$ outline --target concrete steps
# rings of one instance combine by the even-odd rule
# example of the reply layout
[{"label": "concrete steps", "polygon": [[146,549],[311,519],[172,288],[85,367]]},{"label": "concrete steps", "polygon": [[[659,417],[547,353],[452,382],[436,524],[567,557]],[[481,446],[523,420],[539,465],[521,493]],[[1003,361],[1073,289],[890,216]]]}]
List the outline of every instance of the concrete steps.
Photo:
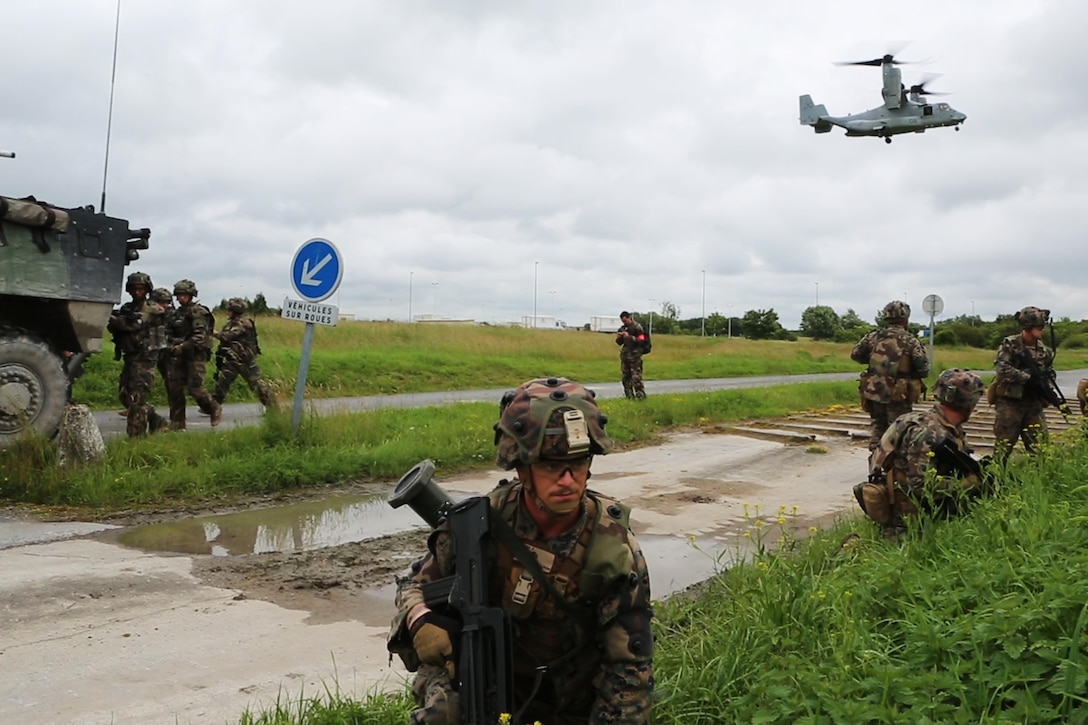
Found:
[{"label": "concrete steps", "polygon": [[[742,424],[717,427],[724,432],[787,443],[800,444],[845,438],[866,446],[869,436],[869,416],[859,406],[853,409],[797,414],[785,418],[748,421]],[[969,444],[978,456],[985,455],[993,452],[993,431],[994,409],[983,401],[976,409],[971,418],[964,426]],[[1056,409],[1048,407],[1045,411],[1048,429],[1055,433],[1063,431],[1079,423],[1080,417],[1075,415],[1067,423]],[[933,403],[924,401],[915,406],[915,410],[927,410]]]}]

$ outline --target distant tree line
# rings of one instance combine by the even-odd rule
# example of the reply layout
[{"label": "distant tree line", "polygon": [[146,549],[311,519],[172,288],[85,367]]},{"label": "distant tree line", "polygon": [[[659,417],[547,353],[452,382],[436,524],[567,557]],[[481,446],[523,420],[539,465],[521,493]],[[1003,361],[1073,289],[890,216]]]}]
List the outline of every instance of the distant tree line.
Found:
[{"label": "distant tree line", "polygon": [[[681,319],[679,307],[666,300],[658,310],[653,311],[653,334],[680,334],[695,335],[744,337],[750,339],[797,340],[799,336],[838,342],[855,342],[870,331],[884,325],[882,310],[878,310],[870,323],[863,319],[851,308],[841,315],[829,306],[820,305],[808,307],[803,311],[799,330],[791,331],[782,327],[775,309],[748,310],[740,317],[727,317],[715,310],[704,319],[700,317]],[[993,321],[985,321],[975,315],[963,315],[938,321],[934,324],[934,344],[942,346],[959,345],[984,349],[996,349],[1004,337],[1019,332],[1019,326],[1012,314],[1000,315]],[[1088,321],[1074,321],[1063,317],[1054,321],[1054,342],[1065,349],[1088,348]],[[911,321],[907,328],[916,335],[929,328],[927,318],[923,321]],[[633,312],[633,316],[645,327],[650,324],[651,312]],[[1049,327],[1043,341],[1051,346]]]},{"label": "distant tree line", "polygon": [[[246,303],[247,309],[247,314],[255,316],[260,315],[281,315],[281,309],[269,307],[268,303],[265,296],[262,292],[258,292],[252,300],[247,297],[243,297]],[[224,298],[213,308],[213,312],[225,312],[229,300]]]}]

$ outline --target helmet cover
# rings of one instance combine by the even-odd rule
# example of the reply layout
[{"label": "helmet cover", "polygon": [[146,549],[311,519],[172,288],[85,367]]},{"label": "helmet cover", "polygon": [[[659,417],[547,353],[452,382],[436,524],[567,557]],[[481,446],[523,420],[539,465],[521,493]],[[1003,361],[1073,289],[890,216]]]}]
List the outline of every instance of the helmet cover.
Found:
[{"label": "helmet cover", "polygon": [[181,294],[187,294],[194,298],[199,295],[195,284],[192,280],[182,279],[175,283],[173,292],[175,296]]},{"label": "helmet cover", "polygon": [[131,293],[133,288],[138,285],[143,285],[149,293],[154,288],[150,276],[146,273],[137,271],[128,275],[125,288],[127,292]]},{"label": "helmet cover", "polygon": [[935,400],[949,407],[964,413],[969,413],[974,409],[984,391],[984,384],[978,375],[968,370],[955,368],[943,371],[938,378],[933,387],[933,396]]},{"label": "helmet cover", "polygon": [[1015,313],[1014,317],[1018,322],[1022,329],[1026,329],[1038,327],[1045,327],[1049,319],[1050,311],[1032,306],[1027,306]]},{"label": "helmet cover", "polygon": [[607,419],[596,404],[594,392],[580,384],[565,378],[542,378],[528,381],[515,390],[505,394],[500,405],[500,420],[494,424],[495,441],[498,446],[497,464],[507,471],[520,464],[530,464],[543,459],[574,458],[597,454],[606,454],[612,450],[613,443],[604,430]]},{"label": "helmet cover", "polygon": [[894,300],[886,304],[883,310],[883,315],[886,320],[908,320],[910,316],[911,310],[910,306],[905,302],[898,300]]}]

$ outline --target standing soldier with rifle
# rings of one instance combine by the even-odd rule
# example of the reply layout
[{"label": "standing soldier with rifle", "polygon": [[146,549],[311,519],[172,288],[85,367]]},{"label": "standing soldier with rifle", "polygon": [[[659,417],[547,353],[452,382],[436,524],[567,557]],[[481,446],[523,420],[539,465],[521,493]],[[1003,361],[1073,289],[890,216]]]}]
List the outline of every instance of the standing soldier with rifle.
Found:
[{"label": "standing soldier with rifle", "polygon": [[1027,452],[1035,452],[1047,433],[1044,411],[1047,404],[1053,405],[1065,416],[1069,416],[1071,412],[1055,382],[1053,366],[1054,352],[1042,343],[1045,327],[1049,320],[1050,311],[1028,305],[1013,316],[1020,323],[1021,333],[1004,338],[997,352],[995,363],[996,376],[988,396],[995,407],[993,430],[995,441],[995,459],[1002,461],[1007,459],[1018,439],[1022,439]]},{"label": "standing soldier with rifle", "polygon": [[132,298],[110,316],[106,328],[112,333],[115,345],[115,355],[124,360],[119,381],[119,396],[127,418],[127,433],[129,437],[137,437],[149,432],[154,433],[167,427],[167,421],[155,411],[149,400],[161,351],[166,348],[165,312],[160,305],[147,299],[152,287],[151,277],[144,272],[134,272],[127,276],[125,288]]},{"label": "standing soldier with rifle", "polygon": [[[502,482],[485,498],[481,526],[459,526],[457,509],[430,534],[427,555],[398,580],[397,608],[388,646],[417,674],[412,688],[418,707],[412,712],[411,723],[493,723],[505,712],[513,723],[649,723],[653,677],[650,590],[645,560],[629,526],[629,508],[586,488],[593,456],[607,454],[614,445],[603,429],[606,419],[596,404],[593,392],[566,378],[533,379],[503,397],[495,430],[499,466],[517,471],[517,479]],[[511,634],[505,660],[490,668],[477,655],[481,607],[499,608]],[[480,529],[486,530],[483,561],[460,571],[456,566]],[[466,599],[464,592],[478,590],[486,600],[458,610],[449,603]],[[512,694],[508,701],[502,691],[509,672]],[[435,595],[436,586],[451,578],[454,582]]]},{"label": "standing soldier with rifle", "polygon": [[851,359],[868,367],[860,376],[859,390],[863,410],[869,413],[871,420],[869,446],[870,453],[880,445],[881,438],[892,422],[901,415],[912,411],[914,403],[918,401],[924,388],[922,380],[929,374],[929,361],[921,343],[906,330],[911,310],[907,303],[896,300],[885,305],[882,316],[885,326],[868,333],[856,344],[851,353]]},{"label": "standing soldier with rifle", "polygon": [[169,328],[170,344],[168,364],[168,396],[170,400],[170,428],[176,430],[184,430],[186,426],[185,392],[193,397],[201,410],[211,416],[211,426],[217,426],[221,419],[222,407],[211,396],[204,387],[206,367],[209,358],[214,327],[212,315],[208,309],[194,300],[198,293],[195,282],[183,278],[174,284],[174,295],[178,302],[178,307],[171,317]]},{"label": "standing soldier with rifle", "polygon": [[646,396],[643,381],[643,362],[642,358],[645,351],[645,334],[641,325],[633,319],[629,311],[621,311],[620,316],[622,325],[617,331],[615,341],[621,348],[620,354],[622,382],[625,397],[629,399],[644,400]]},{"label": "standing soldier with rifle", "polygon": [[987,489],[988,481],[980,462],[970,456],[963,428],[981,397],[985,386],[977,374],[962,369],[950,369],[942,372],[933,386],[933,397],[936,403],[931,410],[907,413],[895,419],[870,457],[870,481],[855,486],[854,493],[863,511],[882,527],[885,538],[895,541],[906,531],[906,519],[923,513],[947,515],[957,513],[966,499],[980,495]]},{"label": "standing soldier with rifle", "polygon": [[275,407],[276,402],[267,386],[262,380],[257,358],[260,353],[259,343],[255,323],[251,318],[242,316],[246,309],[246,301],[240,298],[232,298],[227,304],[226,308],[228,319],[222,330],[213,334],[220,344],[215,356],[216,370],[214,377],[216,384],[213,397],[217,403],[222,404],[236,378],[241,375],[266,409]]}]

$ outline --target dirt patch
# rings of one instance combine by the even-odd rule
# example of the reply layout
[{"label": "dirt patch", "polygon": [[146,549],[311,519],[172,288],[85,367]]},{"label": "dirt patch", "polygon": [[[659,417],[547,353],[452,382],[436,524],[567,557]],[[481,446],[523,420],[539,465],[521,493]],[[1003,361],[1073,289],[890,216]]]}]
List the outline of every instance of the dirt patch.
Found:
[{"label": "dirt patch", "polygon": [[379,538],[304,552],[258,554],[233,557],[194,557],[192,573],[204,584],[239,591],[242,597],[267,601],[286,608],[311,612],[311,623],[323,623],[353,619],[366,621],[364,602],[373,597],[392,599],[393,578],[425,552],[428,529],[418,529]]}]

